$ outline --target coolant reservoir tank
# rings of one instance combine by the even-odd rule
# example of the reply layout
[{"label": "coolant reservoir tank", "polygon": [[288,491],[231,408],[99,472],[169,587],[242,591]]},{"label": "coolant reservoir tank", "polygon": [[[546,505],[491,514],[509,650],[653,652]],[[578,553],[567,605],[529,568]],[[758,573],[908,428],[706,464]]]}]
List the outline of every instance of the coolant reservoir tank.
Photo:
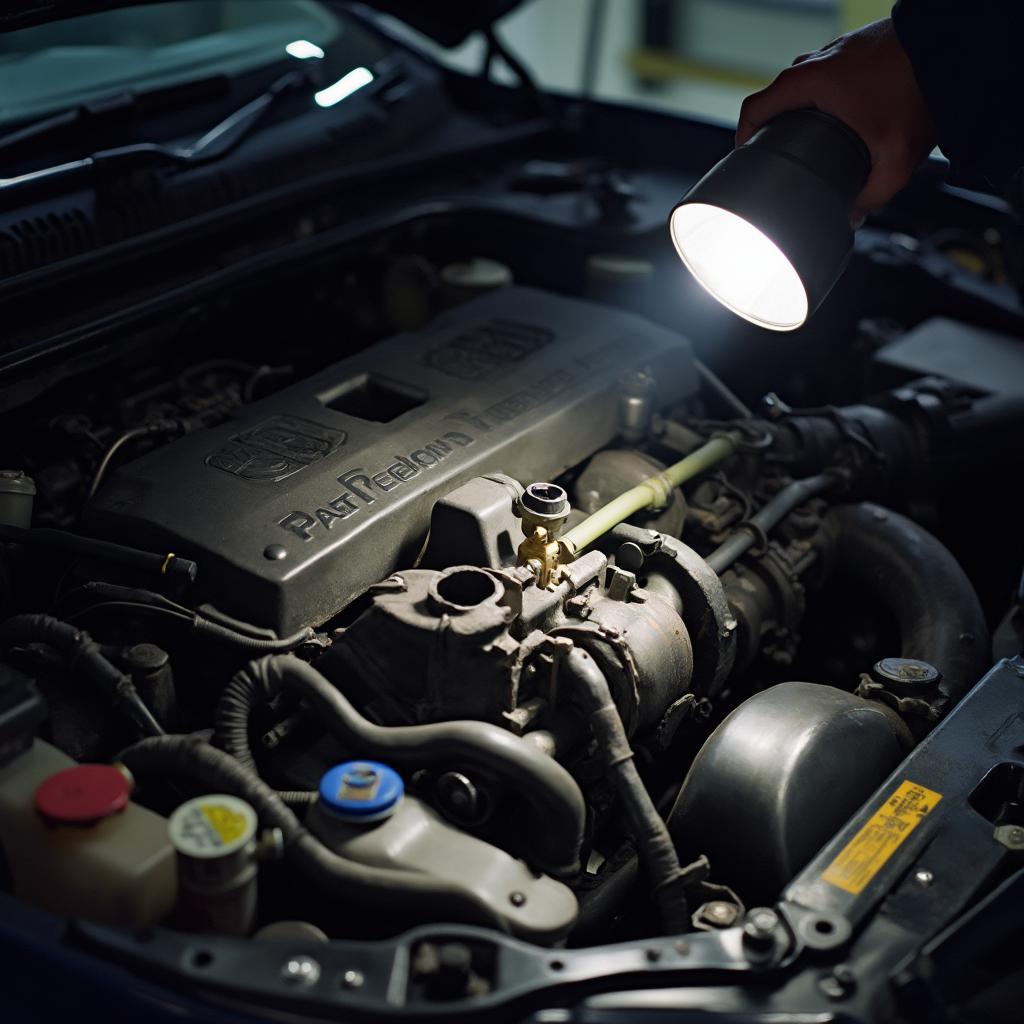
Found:
[{"label": "coolant reservoir tank", "polygon": [[575,897],[566,886],[547,876],[534,874],[525,863],[447,822],[425,802],[405,793],[402,779],[392,768],[374,761],[351,761],[332,768],[322,778],[317,802],[311,807],[305,824],[326,846],[345,859],[370,866],[417,873],[437,884],[437,915],[444,916],[452,888],[460,889],[489,912],[488,916],[504,921],[508,931],[532,941],[551,942],[563,936],[574,923],[578,909]]},{"label": "coolant reservoir tank", "polygon": [[177,881],[174,851],[168,839],[166,819],[130,801],[131,783],[117,768],[107,765],[79,765],[57,748],[36,738],[32,746],[0,770],[0,855],[6,862],[16,896],[43,909],[63,915],[82,917],[111,925],[142,926],[158,923],[169,914],[175,904]]}]

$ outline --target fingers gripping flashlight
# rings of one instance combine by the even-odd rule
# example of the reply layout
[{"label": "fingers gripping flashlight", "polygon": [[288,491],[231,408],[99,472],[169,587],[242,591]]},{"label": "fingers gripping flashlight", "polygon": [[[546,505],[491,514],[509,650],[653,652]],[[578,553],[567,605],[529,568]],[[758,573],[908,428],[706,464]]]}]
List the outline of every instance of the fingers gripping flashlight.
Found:
[{"label": "fingers gripping flashlight", "polygon": [[670,232],[680,258],[702,286],[720,302],[742,318],[769,330],[788,331],[801,327],[826,296],[843,271],[854,243],[849,217],[852,201],[863,187],[871,169],[870,153],[861,139],[838,119],[816,110],[804,109],[782,114],[761,128],[748,143],[726,156],[691,189],[670,215]]}]

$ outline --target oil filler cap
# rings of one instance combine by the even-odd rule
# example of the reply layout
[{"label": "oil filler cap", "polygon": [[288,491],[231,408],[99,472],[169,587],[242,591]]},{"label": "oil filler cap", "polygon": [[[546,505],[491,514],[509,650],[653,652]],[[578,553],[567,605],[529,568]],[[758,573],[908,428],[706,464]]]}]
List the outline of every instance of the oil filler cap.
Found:
[{"label": "oil filler cap", "polygon": [[55,773],[40,784],[35,793],[35,805],[38,812],[46,819],[56,824],[73,825],[85,825],[100,821],[124,810],[130,800],[131,784],[124,774],[114,766],[100,764],[82,764]]},{"label": "oil filler cap", "polygon": [[388,817],[394,812],[404,793],[404,786],[401,776],[393,769],[381,763],[372,761],[350,761],[335,766],[322,776],[319,788],[320,803],[325,810],[345,821],[362,823],[378,821]]}]

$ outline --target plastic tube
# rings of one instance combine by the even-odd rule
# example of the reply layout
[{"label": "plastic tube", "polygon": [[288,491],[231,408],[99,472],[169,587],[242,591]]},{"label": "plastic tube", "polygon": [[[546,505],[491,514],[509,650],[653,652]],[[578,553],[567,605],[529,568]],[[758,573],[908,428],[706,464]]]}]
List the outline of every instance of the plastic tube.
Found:
[{"label": "plastic tube", "polygon": [[653,507],[660,507],[668,503],[674,489],[733,454],[740,439],[740,434],[730,432],[713,438],[689,455],[615,498],[562,536],[561,541],[573,555],[593,543],[611,529],[637,512]]}]

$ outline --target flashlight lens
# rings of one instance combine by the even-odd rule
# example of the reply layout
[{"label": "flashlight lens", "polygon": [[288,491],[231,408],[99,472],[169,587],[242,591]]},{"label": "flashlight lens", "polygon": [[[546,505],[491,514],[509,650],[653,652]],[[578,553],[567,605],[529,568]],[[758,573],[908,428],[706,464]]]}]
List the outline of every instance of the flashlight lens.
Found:
[{"label": "flashlight lens", "polygon": [[676,208],[671,217],[671,232],[675,246],[683,262],[702,286],[721,303],[740,316],[762,327],[778,331],[788,331],[800,327],[808,317],[807,294],[795,269],[779,248],[761,231],[734,213],[707,204],[691,203]]}]

